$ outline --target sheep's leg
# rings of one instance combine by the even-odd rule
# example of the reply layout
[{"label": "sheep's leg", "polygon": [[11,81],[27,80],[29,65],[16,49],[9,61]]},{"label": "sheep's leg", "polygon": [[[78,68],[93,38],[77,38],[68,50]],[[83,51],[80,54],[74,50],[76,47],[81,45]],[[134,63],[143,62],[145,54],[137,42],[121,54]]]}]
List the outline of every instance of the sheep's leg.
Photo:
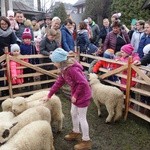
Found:
[{"label": "sheep's leg", "polygon": [[61,132],[62,130],[63,123],[63,119],[57,121],[58,131],[56,132]]},{"label": "sheep's leg", "polygon": [[109,104],[108,105],[107,103],[106,108],[108,112],[108,117],[107,117],[105,122],[107,123],[111,122],[112,118],[113,117],[115,113],[114,112],[114,107]]},{"label": "sheep's leg", "polygon": [[100,117],[101,116],[100,103],[96,100],[94,100],[95,105],[97,106],[98,116]]}]

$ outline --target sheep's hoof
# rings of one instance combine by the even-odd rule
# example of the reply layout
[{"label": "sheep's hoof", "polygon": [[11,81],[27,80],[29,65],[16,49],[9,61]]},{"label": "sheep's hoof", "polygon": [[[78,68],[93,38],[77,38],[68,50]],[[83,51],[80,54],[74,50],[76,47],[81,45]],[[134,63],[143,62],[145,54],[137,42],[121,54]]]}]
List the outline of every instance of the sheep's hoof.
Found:
[{"label": "sheep's hoof", "polygon": [[59,134],[63,131],[57,131],[57,134]]},{"label": "sheep's hoof", "polygon": [[101,113],[100,115],[99,113],[98,117],[102,117]]},{"label": "sheep's hoof", "polygon": [[105,123],[107,124],[111,123],[111,120],[107,119],[106,119]]},{"label": "sheep's hoof", "polygon": [[106,124],[111,124],[111,122],[105,121]]}]

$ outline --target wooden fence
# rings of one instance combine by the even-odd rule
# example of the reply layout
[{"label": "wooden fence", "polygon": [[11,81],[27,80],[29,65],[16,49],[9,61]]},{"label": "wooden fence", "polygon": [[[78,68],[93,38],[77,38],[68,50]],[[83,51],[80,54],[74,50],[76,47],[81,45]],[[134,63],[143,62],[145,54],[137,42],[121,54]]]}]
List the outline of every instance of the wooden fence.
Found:
[{"label": "wooden fence", "polygon": [[[9,85],[5,84],[7,86],[1,87],[0,86],[0,91],[2,94],[2,91],[9,91],[9,95],[3,96],[0,97],[0,100],[3,100],[9,97],[24,96],[32,94],[39,90],[41,90],[41,85],[44,84],[48,84],[55,81],[55,79],[57,76],[57,70],[53,70],[49,71],[42,69],[41,67],[49,65],[53,65],[53,63],[44,63],[33,65],[22,60],[25,59],[33,58],[37,58],[40,60],[46,58],[45,56],[38,54],[40,55],[23,55],[18,57],[10,56],[7,52],[8,51],[6,47],[6,52],[3,56],[0,57],[0,63],[4,61],[6,61],[7,66],[0,70],[5,72],[5,76],[4,77],[0,77],[0,81],[4,81],[5,83],[9,83],[7,84]],[[35,78],[35,79],[33,82],[20,84],[18,85],[12,85],[11,78],[10,67],[10,63],[8,63],[12,60],[16,62],[21,64],[23,66],[17,68],[19,69],[30,68],[36,71],[34,72],[36,73],[32,73],[24,74],[17,77],[20,77],[24,78],[27,77],[31,77]],[[44,74],[49,76],[53,78],[52,79],[43,81],[40,80],[36,80],[36,78]],[[25,92],[22,92],[22,88],[28,87],[29,86],[33,86],[35,88],[31,91]],[[19,90],[15,93],[13,92],[14,90],[15,89]]]},{"label": "wooden fence", "polygon": [[[116,86],[120,88],[125,88],[126,91],[124,96],[125,100],[125,112],[124,117],[126,121],[128,113],[129,112],[130,112],[139,117],[149,122],[150,122],[150,114],[147,117],[147,115],[140,112],[140,108],[146,110],[150,113],[150,106],[149,105],[142,102],[141,103],[141,98],[137,98],[136,94],[137,95],[143,95],[149,97],[149,102],[150,100],[150,68],[144,67],[146,66],[139,67],[132,64],[132,57],[130,57],[128,63],[124,63],[118,62],[114,60],[103,58],[101,57],[84,54],[80,54],[80,56],[85,57],[87,58],[85,59],[101,60],[112,63],[119,64],[117,65],[121,66],[113,70],[108,70],[105,68],[101,68],[98,70],[104,73],[101,75],[99,75],[99,78],[108,83],[112,85]],[[114,82],[107,79],[107,78],[111,76],[114,75],[120,78],[123,78],[127,80],[127,84],[125,85],[124,85],[120,83]],[[145,89],[139,88],[143,86],[137,87],[139,86],[131,87],[131,82],[134,81],[138,84],[136,85],[143,85],[146,87],[144,88]],[[85,62],[80,61],[80,63],[84,66],[88,68],[91,65],[87,62],[89,61]],[[131,73],[132,69],[136,72],[137,76],[136,78],[132,77]],[[135,93],[135,98],[131,98],[130,93],[131,95],[131,92]],[[122,74],[122,71],[124,71],[127,70],[127,75]],[[132,104],[133,102],[134,106],[133,108],[129,107],[131,102]],[[144,73],[147,72],[147,74]]]},{"label": "wooden fence", "polygon": [[[0,81],[4,81],[9,84],[3,87],[0,87],[0,92],[6,90],[4,91],[8,90],[9,91],[9,95],[1,97],[0,96],[0,101],[5,99],[9,97],[24,96],[32,94],[42,89],[41,86],[43,84],[48,84],[55,81],[55,79],[57,76],[57,70],[52,70],[48,71],[41,68],[42,66],[53,65],[53,63],[42,63],[34,65],[31,64],[24,61],[23,60],[23,59],[30,58],[34,58],[43,59],[48,57],[39,54],[37,55],[24,55],[17,57],[11,56],[8,54],[8,50],[6,47],[6,53],[2,56],[0,58],[0,63],[4,61],[6,61],[7,65],[7,67],[0,70],[1,71],[5,71],[6,76],[2,77],[0,77]],[[99,78],[110,84],[116,86],[120,88],[124,88],[126,89],[125,100],[125,112],[124,117],[126,121],[128,115],[128,111],[139,117],[149,122],[150,122],[150,117],[144,114],[140,113],[139,108],[143,108],[149,111],[150,111],[150,106],[140,101],[140,98],[136,99],[130,97],[130,95],[131,91],[135,93],[137,95],[144,95],[150,97],[150,90],[149,92],[150,86],[150,77],[146,76],[148,75],[143,72],[143,70],[149,72],[150,74],[150,70],[146,67],[139,67],[135,66],[130,62],[132,62],[132,58],[130,58],[127,64],[104,58],[85,54],[81,54],[77,53],[77,57],[79,61],[80,56],[82,57],[86,57],[87,59],[100,60],[106,61],[111,63],[115,63],[120,65],[121,66],[111,71],[104,68],[100,68],[100,71],[104,73],[98,77],[101,77]],[[18,77],[24,77],[22,78],[29,77],[35,77],[35,78],[45,74],[49,76],[53,79],[43,81],[35,79],[33,82],[20,84],[21,85],[12,85],[11,78],[10,70],[10,66],[9,64],[10,60],[16,61],[16,62],[21,64],[23,66],[18,68],[18,69],[22,68],[22,69],[26,68],[30,68],[36,71],[35,73],[30,73],[21,75]],[[114,75],[120,78],[123,78],[127,80],[127,85],[123,85],[119,83],[108,80],[107,77]],[[141,88],[135,87],[131,87],[131,81],[134,81],[141,85],[147,86],[146,90]],[[29,86],[33,86],[34,88],[32,91],[24,92],[23,93],[21,89]],[[131,71],[132,69],[136,71],[136,73],[141,77],[139,78],[133,78],[131,75]],[[89,63],[80,61],[80,62],[83,66],[88,68],[90,64]],[[137,107],[133,108],[129,107],[131,102]],[[127,70],[127,75],[123,75],[121,71]],[[15,89],[19,90],[15,93],[14,94],[14,89]]]}]

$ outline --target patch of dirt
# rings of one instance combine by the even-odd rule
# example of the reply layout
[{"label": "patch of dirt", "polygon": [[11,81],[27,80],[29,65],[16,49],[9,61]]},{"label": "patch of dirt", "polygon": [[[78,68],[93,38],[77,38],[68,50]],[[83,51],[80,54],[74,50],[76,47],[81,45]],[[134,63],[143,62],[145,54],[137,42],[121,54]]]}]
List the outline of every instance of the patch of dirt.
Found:
[{"label": "patch of dirt", "polygon": [[[119,122],[116,123],[106,124],[105,121],[107,114],[105,107],[102,107],[102,117],[98,117],[97,113],[97,109],[93,101],[89,107],[87,117],[89,123],[90,129],[90,136],[93,144],[92,149],[93,150],[148,150],[150,147],[150,128],[149,123],[131,114],[129,114],[128,118],[125,122],[122,118]],[[64,136],[69,133],[72,129],[72,125],[70,113],[70,103],[68,99],[61,94],[60,96],[62,100],[63,110],[63,111],[65,115],[63,127],[63,131],[59,134],[54,133],[55,149],[58,150],[73,150],[74,145],[78,142],[68,142],[64,140]]]},{"label": "patch of dirt", "polygon": [[[105,121],[107,114],[105,107],[102,107],[102,117],[98,117],[97,113],[97,109],[94,103],[92,101],[89,107],[87,117],[90,128],[90,136],[93,144],[92,149],[93,150],[149,150],[150,146],[150,124],[147,122],[129,113],[128,119],[125,122],[122,118],[119,122],[116,123],[106,124]],[[74,145],[78,143],[76,142],[68,142],[64,140],[64,136],[69,133],[72,129],[72,125],[70,113],[70,109],[71,105],[68,99],[64,95],[59,93],[58,97],[59,96],[62,100],[63,110],[64,115],[65,115],[63,127],[63,131],[60,133],[54,133],[54,142],[55,150],[73,150]]]}]

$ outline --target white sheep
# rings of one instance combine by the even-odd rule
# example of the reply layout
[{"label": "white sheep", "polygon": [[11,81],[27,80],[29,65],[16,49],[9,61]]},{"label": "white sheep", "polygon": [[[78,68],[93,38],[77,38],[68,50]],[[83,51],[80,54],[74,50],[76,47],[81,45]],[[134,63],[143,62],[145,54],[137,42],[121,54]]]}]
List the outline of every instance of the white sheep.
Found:
[{"label": "white sheep", "polygon": [[0,122],[5,122],[10,121],[15,117],[13,113],[9,111],[2,111],[4,112],[0,112]]},{"label": "white sheep", "polygon": [[[11,131],[11,135],[10,133],[8,137],[7,137],[0,135],[0,143],[4,143],[10,139],[12,137],[22,128],[26,125],[34,121],[41,120],[45,120],[49,122],[50,125],[51,119],[51,115],[49,109],[43,106],[38,106],[36,107],[35,107],[28,109],[19,115],[15,117],[11,120],[11,124],[13,124],[17,122],[18,122],[17,125],[15,125]],[[2,132],[5,125],[6,124],[8,124],[8,122],[4,122],[0,123],[0,134],[4,133]]]},{"label": "white sheep", "polygon": [[122,115],[123,104],[124,102],[123,93],[118,88],[111,86],[105,85],[101,83],[100,82],[97,75],[93,73],[90,73],[89,76],[89,80],[92,90],[92,97],[98,109],[98,116],[102,115],[101,114],[100,107],[101,104],[103,104],[105,105],[108,112],[108,117],[106,119],[106,123],[111,122],[111,121],[114,116],[114,121],[117,121]]},{"label": "white sheep", "polygon": [[12,104],[13,98],[7,98],[6,100],[2,102],[1,106],[3,111],[12,111]]},{"label": "white sheep", "polygon": [[16,97],[13,102],[12,111],[15,115],[17,115],[21,113],[27,109],[32,107],[40,105],[43,106],[47,107],[50,110],[51,114],[51,123],[54,124],[52,123],[57,123],[57,127],[58,127],[57,131],[59,132],[63,130],[62,129],[64,115],[62,111],[62,105],[59,97],[55,95],[52,96],[50,100],[45,103],[42,103],[44,102],[40,100],[47,95],[48,95],[48,91],[41,91],[39,92],[38,92],[32,95],[27,98],[20,97]]},{"label": "white sheep", "polygon": [[[1,147],[0,145],[0,150],[54,150],[53,141],[53,137],[51,128],[50,124],[46,121],[44,121],[38,120],[40,121],[35,121],[29,124],[24,127],[6,143],[4,143]],[[13,127],[7,128],[7,126],[3,132],[3,135],[7,135],[11,134],[11,129],[12,131]]]}]

